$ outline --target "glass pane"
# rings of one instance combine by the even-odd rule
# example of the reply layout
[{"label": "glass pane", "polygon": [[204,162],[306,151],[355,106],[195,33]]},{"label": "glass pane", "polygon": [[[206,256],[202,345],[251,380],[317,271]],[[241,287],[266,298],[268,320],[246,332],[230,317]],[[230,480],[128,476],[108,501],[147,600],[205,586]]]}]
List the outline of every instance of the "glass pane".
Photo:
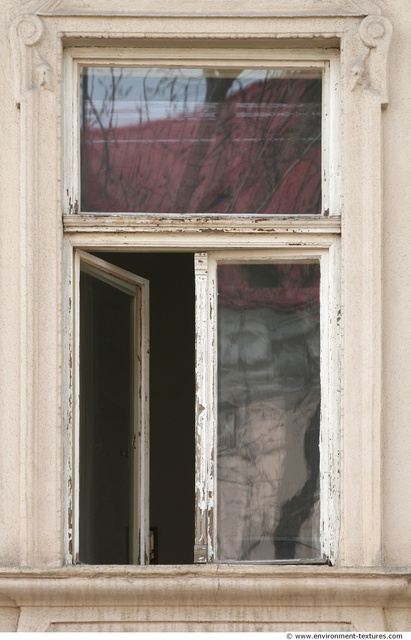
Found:
[{"label": "glass pane", "polygon": [[132,452],[131,448],[132,402],[131,390],[132,386],[132,297],[88,274],[81,272],[80,285],[80,514],[79,522],[80,536],[79,558],[82,562],[92,564],[125,564],[131,562],[132,501]]},{"label": "glass pane", "polygon": [[281,214],[320,214],[321,207],[321,70],[251,70],[82,67],[81,72],[81,210],[87,212],[223,213]]},{"label": "glass pane", "polygon": [[320,361],[320,314],[319,299],[320,267],[318,263],[296,262],[261,264],[223,264],[218,267],[218,434],[217,461],[217,559],[243,561],[320,558],[319,487]]}]

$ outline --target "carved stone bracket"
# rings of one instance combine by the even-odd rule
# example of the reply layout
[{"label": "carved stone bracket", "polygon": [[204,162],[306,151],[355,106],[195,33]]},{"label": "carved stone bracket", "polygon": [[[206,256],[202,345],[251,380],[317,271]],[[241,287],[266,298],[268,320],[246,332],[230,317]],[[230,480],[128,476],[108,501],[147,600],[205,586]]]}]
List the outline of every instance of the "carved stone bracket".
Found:
[{"label": "carved stone bracket", "polygon": [[360,86],[368,89],[378,94],[382,105],[388,104],[388,54],[392,33],[392,25],[388,19],[380,15],[370,15],[362,20],[359,29],[359,36],[362,44],[365,48],[356,59],[351,67],[351,86],[352,90]]},{"label": "carved stone bracket", "polygon": [[52,73],[52,69],[48,62],[42,57],[36,45],[40,43],[44,34],[44,25],[42,20],[36,15],[28,14],[19,16],[13,22],[10,29],[10,38],[13,54],[15,73],[15,98],[18,103],[27,91],[42,89],[53,89]]}]

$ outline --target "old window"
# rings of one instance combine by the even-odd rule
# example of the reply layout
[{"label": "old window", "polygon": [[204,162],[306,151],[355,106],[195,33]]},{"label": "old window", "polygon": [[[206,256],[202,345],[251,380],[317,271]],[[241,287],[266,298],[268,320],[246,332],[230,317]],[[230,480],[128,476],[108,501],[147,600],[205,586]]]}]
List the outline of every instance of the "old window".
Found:
[{"label": "old window", "polygon": [[[338,186],[333,173],[335,150],[330,133],[331,79],[336,70],[334,55],[305,53],[300,61],[283,54],[263,63],[256,50],[216,64],[210,52],[197,64],[193,52],[171,60],[162,52],[154,65],[152,51],[137,61],[122,53],[123,64],[71,54],[69,64],[79,80],[73,93],[72,130],[68,195],[70,212],[80,213],[85,227],[104,221],[106,238],[74,252],[78,307],[76,371],[78,396],[75,425],[75,550],[78,561],[95,564],[149,563],[176,564],[194,562],[320,562],[329,557],[333,526],[330,522],[329,489],[333,471],[332,431],[334,410],[329,406],[336,380],[333,365],[336,302],[338,298],[338,238],[321,226],[337,200]],[[132,241],[122,246],[118,232],[130,219],[136,226]],[[292,236],[300,224],[298,243]]]}]

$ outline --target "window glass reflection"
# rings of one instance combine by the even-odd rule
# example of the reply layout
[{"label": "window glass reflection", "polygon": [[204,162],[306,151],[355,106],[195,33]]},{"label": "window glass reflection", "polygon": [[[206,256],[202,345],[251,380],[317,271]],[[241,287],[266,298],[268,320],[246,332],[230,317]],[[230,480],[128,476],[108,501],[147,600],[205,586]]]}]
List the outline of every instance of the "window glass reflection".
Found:
[{"label": "window glass reflection", "polygon": [[297,262],[268,264],[223,264],[218,267],[218,433],[217,466],[217,556],[219,560],[245,561],[291,559],[319,559],[321,555],[319,528],[319,436],[320,414],[320,314],[319,299],[320,267],[318,263]]},{"label": "window glass reflection", "polygon": [[82,67],[81,75],[81,210],[87,212],[225,213],[281,214],[319,214],[321,209],[321,70],[251,70]]}]

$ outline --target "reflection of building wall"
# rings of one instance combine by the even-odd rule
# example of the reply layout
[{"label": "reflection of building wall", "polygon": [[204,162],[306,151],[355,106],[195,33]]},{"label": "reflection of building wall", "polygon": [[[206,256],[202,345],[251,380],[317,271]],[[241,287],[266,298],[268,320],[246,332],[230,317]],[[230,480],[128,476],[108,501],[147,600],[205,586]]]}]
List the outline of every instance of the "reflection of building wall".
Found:
[{"label": "reflection of building wall", "polygon": [[[217,472],[218,478],[218,559],[253,560],[265,560],[282,558],[320,558],[318,510],[316,520],[311,520],[318,498],[316,483],[291,514],[284,514],[283,506],[300,494],[312,471],[307,469],[308,463],[304,455],[304,442],[306,433],[319,402],[319,392],[295,393],[291,404],[287,396],[279,395],[266,401],[242,407],[234,412],[235,444],[232,448],[224,447],[220,443]],[[295,513],[300,511],[298,521],[294,522]]]},{"label": "reflection of building wall", "polygon": [[[303,558],[320,558],[319,528],[306,531],[318,499],[319,463],[319,410],[320,402],[319,371],[320,341],[318,289],[319,265],[273,264],[264,265],[227,265],[219,267],[219,360],[218,467],[217,471],[218,483],[217,511],[218,515],[218,558],[239,560],[296,558],[296,543]],[[290,274],[294,275],[294,287],[290,286]],[[304,541],[300,538],[303,525],[305,529]],[[317,516],[313,526],[320,524]]]}]

